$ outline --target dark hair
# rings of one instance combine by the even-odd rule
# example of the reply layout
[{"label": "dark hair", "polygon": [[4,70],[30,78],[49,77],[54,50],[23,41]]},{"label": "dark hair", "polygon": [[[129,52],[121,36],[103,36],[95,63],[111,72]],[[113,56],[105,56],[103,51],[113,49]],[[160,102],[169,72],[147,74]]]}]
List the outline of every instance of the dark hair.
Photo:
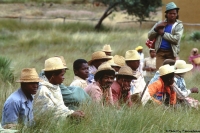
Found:
[{"label": "dark hair", "polygon": [[175,60],[171,59],[165,59],[163,63],[163,65],[169,64],[171,66],[175,64]]},{"label": "dark hair", "polygon": [[134,77],[127,75],[117,75],[116,77],[118,80],[124,78],[124,77],[130,79],[136,79]]},{"label": "dark hair", "polygon": [[94,76],[95,81],[101,80],[104,76],[105,75],[111,75],[115,76],[115,71],[113,70],[102,70],[104,71],[97,72]]},{"label": "dark hair", "polygon": [[[176,10],[177,14],[176,20],[177,19],[179,19],[179,14],[178,16],[179,9],[175,9]],[[170,10],[169,10],[165,12],[165,17],[167,20],[167,13],[170,11],[172,10]],[[173,10],[174,10],[173,8],[172,11]]]},{"label": "dark hair", "polygon": [[168,82],[166,83],[168,83],[171,78],[172,80],[174,76],[174,72],[172,73],[170,73],[159,77],[163,80],[164,83]]},{"label": "dark hair", "polygon": [[44,73],[47,78],[48,79],[50,79],[53,75],[57,75],[56,76],[60,74],[61,74],[63,69],[58,69],[60,70],[48,71],[44,71]]},{"label": "dark hair", "polygon": [[79,70],[80,69],[82,64],[85,63],[86,63],[88,62],[84,59],[78,59],[74,61],[73,66],[73,70]]}]

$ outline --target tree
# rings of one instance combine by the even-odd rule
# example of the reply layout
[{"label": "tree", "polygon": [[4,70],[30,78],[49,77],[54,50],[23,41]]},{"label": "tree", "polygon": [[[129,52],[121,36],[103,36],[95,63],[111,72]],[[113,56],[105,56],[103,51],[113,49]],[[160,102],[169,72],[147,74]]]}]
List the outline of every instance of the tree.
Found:
[{"label": "tree", "polygon": [[100,2],[108,6],[101,18],[99,20],[96,26],[95,25],[95,29],[100,29],[102,23],[104,19],[110,15],[113,11],[124,10],[130,15],[134,15],[140,19],[138,21],[141,23],[144,19],[149,17],[150,12],[156,12],[156,10],[157,8],[162,6],[162,0],[95,0],[96,2]]}]

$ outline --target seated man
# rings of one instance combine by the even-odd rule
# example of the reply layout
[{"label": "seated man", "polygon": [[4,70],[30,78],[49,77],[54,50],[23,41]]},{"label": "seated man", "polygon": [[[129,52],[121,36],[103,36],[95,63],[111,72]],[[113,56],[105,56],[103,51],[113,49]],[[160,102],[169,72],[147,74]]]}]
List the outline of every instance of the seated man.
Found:
[{"label": "seated man", "polygon": [[78,60],[74,61],[73,66],[73,70],[75,75],[74,78],[73,82],[69,85],[72,86],[78,86],[84,89],[87,85],[87,81],[86,80],[88,77],[89,73],[89,69],[87,61],[83,59],[76,59]]},{"label": "seated man", "polygon": [[120,106],[120,104],[126,103],[129,107],[133,104],[132,103],[130,95],[130,89],[131,85],[130,85],[132,80],[137,78],[133,76],[132,69],[130,67],[126,66],[122,66],[119,71],[119,72],[116,77],[116,82],[115,80],[111,86],[112,92],[112,93],[114,104],[116,104],[119,108]]},{"label": "seated man", "polygon": [[105,44],[103,47],[102,51],[106,53],[105,54],[108,56],[111,56],[111,54],[113,50],[112,50],[110,45],[109,44]]},{"label": "seated man", "polygon": [[85,89],[85,91],[89,94],[93,101],[98,102],[102,102],[103,105],[108,104],[113,104],[113,100],[111,86],[114,80],[115,76],[115,72],[113,68],[112,68],[108,62],[105,62],[99,66],[97,71],[94,76],[96,82],[92,82],[94,83],[88,85]]},{"label": "seated man", "polygon": [[167,105],[175,105],[176,103],[176,93],[171,86],[174,82],[174,74],[175,70],[174,67],[167,64],[168,65],[164,65],[159,68],[160,78],[156,81],[148,86],[148,90],[151,97],[154,102],[160,105],[162,104]]},{"label": "seated man", "polygon": [[36,68],[25,68],[21,71],[21,75],[20,80],[16,81],[21,83],[21,87],[16,91],[10,95],[4,104],[2,116],[2,124],[3,128],[15,128],[17,125],[18,124],[22,123],[28,126],[30,126],[34,124],[33,119],[34,121],[33,112],[33,96],[31,95],[36,94],[36,93],[38,89],[38,82],[40,82],[41,81],[35,69]]}]

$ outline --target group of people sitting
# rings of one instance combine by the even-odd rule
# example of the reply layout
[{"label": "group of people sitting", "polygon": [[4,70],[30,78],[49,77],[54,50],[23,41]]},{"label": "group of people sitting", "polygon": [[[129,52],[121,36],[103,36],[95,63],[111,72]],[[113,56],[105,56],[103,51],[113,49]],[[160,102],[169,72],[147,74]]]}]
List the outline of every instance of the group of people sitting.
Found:
[{"label": "group of people sitting", "polygon": [[[198,88],[187,89],[184,79],[184,74],[193,68],[192,64],[188,64],[183,60],[178,60],[166,59],[157,72],[153,66],[149,67],[144,64],[143,69],[155,74],[148,85],[145,81],[143,73],[139,71],[141,56],[140,48],[135,50],[127,50],[124,57],[119,55],[111,56],[112,51],[110,45],[104,45],[103,50],[94,52],[90,61],[87,61],[83,59],[78,59],[73,62],[74,79],[69,86],[64,85],[63,82],[65,78],[64,76],[68,69],[65,61],[62,56],[57,56],[46,59],[44,64],[44,68],[38,77],[38,75],[35,68],[25,68],[21,71],[21,75],[18,81],[20,84],[20,88],[10,95],[5,102],[3,108],[1,126],[6,129],[14,129],[19,123],[23,123],[27,126],[34,125],[34,114],[41,114],[49,112],[56,118],[67,118],[65,117],[82,118],[86,115],[84,112],[79,110],[79,106],[84,103],[97,103],[101,106],[113,106],[119,109],[124,105],[130,107],[134,106],[136,104],[146,105],[149,100],[158,105],[175,106],[178,104],[188,105],[192,107],[198,108],[199,102],[192,98],[188,97],[190,93],[198,93]],[[155,50],[149,49],[151,55],[152,51],[154,56],[149,56],[150,60],[155,58]]]}]

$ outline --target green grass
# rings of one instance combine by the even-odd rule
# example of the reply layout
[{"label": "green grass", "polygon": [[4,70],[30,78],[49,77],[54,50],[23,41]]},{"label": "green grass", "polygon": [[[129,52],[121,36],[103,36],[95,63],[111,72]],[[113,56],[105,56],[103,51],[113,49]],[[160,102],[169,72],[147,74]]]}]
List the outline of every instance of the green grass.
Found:
[{"label": "green grass", "polygon": [[[83,58],[87,60],[91,60],[91,54],[96,51],[101,50],[104,44],[110,44],[113,50],[113,55],[118,54],[124,56],[127,50],[135,49],[136,46],[140,45],[144,47],[144,52],[145,56],[148,56],[148,50],[145,44],[147,37],[147,33],[149,29],[142,29],[125,26],[125,27],[116,26],[114,27],[104,27],[104,29],[98,32],[94,30],[94,25],[86,23],[64,23],[34,22],[7,20],[0,20],[0,45],[1,49],[0,56],[11,60],[10,67],[14,70],[14,74],[17,80],[19,78],[21,70],[27,67],[35,67],[38,73],[44,68],[44,61],[48,58],[53,56],[60,55],[64,57],[69,68],[70,69],[66,72],[64,84],[68,85],[72,82],[73,76],[73,72],[72,67],[73,61],[79,58]],[[20,132],[28,133],[26,132],[36,133],[40,132],[47,133],[61,133],[65,132],[74,133],[103,133],[101,132],[110,133],[163,133],[167,130],[198,130],[200,122],[198,118],[200,114],[198,110],[182,107],[175,109],[167,109],[150,104],[144,107],[122,108],[120,110],[110,107],[103,107],[91,104],[89,105],[85,105],[80,108],[82,110],[87,114],[82,121],[78,123],[69,119],[63,121],[59,123],[55,120],[48,116],[42,116],[41,119],[37,119],[35,127],[31,128],[20,127]],[[192,41],[188,39],[192,31],[184,31],[184,38],[181,42],[181,51],[179,55],[181,59],[187,60],[191,49],[194,47],[200,48],[197,42]],[[0,110],[2,110],[6,98],[15,90],[19,87],[19,83],[11,83],[0,80]],[[198,87],[200,74],[198,73],[188,73],[186,76],[186,82],[188,89],[195,86]],[[193,94],[192,96],[199,100],[199,94]]]}]

